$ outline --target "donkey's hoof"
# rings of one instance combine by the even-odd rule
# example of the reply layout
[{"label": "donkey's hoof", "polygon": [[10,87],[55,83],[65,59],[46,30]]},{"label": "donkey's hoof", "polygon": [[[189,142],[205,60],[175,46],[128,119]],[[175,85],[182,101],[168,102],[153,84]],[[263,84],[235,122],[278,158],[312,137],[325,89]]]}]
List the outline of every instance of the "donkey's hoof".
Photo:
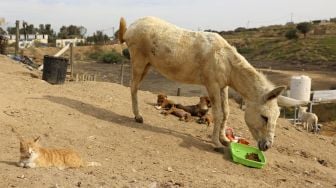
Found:
[{"label": "donkey's hoof", "polygon": [[227,141],[222,138],[221,137],[220,142],[221,144],[227,147],[230,145],[230,142]]},{"label": "donkey's hoof", "polygon": [[138,123],[143,123],[143,119],[142,116],[137,116],[136,118],[135,116],[135,121]]},{"label": "donkey's hoof", "polygon": [[220,153],[225,153],[225,148],[223,147],[214,147],[214,151]]}]

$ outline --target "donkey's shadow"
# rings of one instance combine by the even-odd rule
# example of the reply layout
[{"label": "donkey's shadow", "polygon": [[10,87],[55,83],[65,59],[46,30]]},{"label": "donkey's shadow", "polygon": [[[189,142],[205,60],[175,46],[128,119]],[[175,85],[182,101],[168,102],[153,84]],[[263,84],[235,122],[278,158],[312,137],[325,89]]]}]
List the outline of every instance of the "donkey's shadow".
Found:
[{"label": "donkey's shadow", "polygon": [[[180,138],[184,141],[179,146],[188,148],[195,147],[201,150],[214,153],[218,153],[213,148],[209,141],[204,140],[193,136],[190,134],[179,132],[178,131],[161,127],[157,127],[146,123],[140,124],[135,122],[133,118],[127,117],[105,109],[86,103],[77,100],[64,97],[54,96],[44,96],[44,98],[54,103],[60,104],[74,109],[80,112],[105,121],[113,122],[122,126],[150,131],[156,133],[160,133]],[[222,152],[224,151],[225,155],[224,154],[224,159],[231,160],[228,154],[228,150],[226,147]]]}]

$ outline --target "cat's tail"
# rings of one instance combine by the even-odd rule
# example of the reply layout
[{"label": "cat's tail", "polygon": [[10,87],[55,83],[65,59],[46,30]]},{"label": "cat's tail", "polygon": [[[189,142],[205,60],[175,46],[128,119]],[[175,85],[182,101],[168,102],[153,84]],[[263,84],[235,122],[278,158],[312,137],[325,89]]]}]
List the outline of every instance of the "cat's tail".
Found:
[{"label": "cat's tail", "polygon": [[95,166],[102,166],[101,163],[97,162],[86,162],[86,166],[90,166],[88,167],[92,166],[90,167]]}]

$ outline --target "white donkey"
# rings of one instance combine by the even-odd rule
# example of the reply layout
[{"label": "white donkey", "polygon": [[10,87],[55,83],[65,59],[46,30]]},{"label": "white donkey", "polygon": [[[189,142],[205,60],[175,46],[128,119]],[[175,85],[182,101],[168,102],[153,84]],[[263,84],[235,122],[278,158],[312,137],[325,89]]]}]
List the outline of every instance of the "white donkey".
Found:
[{"label": "white donkey", "polygon": [[131,84],[132,106],[136,122],[142,123],[143,119],[139,112],[138,107],[137,91],[140,83],[151,66],[155,67],[157,71],[169,79],[184,83],[204,85],[208,92],[212,105],[212,110],[215,122],[212,139],[216,149],[220,149],[229,142],[225,135],[225,128],[229,113],[228,98],[228,86],[232,87],[243,96],[247,103],[245,115],[245,120],[253,136],[256,140],[260,149],[265,151],[272,146],[276,123],[279,116],[279,108],[277,102],[277,98],[286,87],[274,87],[263,75],[258,72],[224,39],[218,34],[206,32],[196,32],[183,29],[157,18],[151,17],[146,17],[135,21],[127,30],[125,20],[121,17],[119,32],[119,39],[121,43],[126,42],[128,46],[131,57],[132,65],[132,79]]}]

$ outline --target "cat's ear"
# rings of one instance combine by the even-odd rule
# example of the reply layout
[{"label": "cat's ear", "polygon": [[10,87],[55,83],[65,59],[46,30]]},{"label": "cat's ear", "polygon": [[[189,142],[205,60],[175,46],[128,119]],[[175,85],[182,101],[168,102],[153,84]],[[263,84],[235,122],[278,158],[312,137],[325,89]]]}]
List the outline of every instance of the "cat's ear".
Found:
[{"label": "cat's ear", "polygon": [[40,140],[41,139],[39,135],[38,138],[37,136],[34,140],[34,143],[38,143]]}]

